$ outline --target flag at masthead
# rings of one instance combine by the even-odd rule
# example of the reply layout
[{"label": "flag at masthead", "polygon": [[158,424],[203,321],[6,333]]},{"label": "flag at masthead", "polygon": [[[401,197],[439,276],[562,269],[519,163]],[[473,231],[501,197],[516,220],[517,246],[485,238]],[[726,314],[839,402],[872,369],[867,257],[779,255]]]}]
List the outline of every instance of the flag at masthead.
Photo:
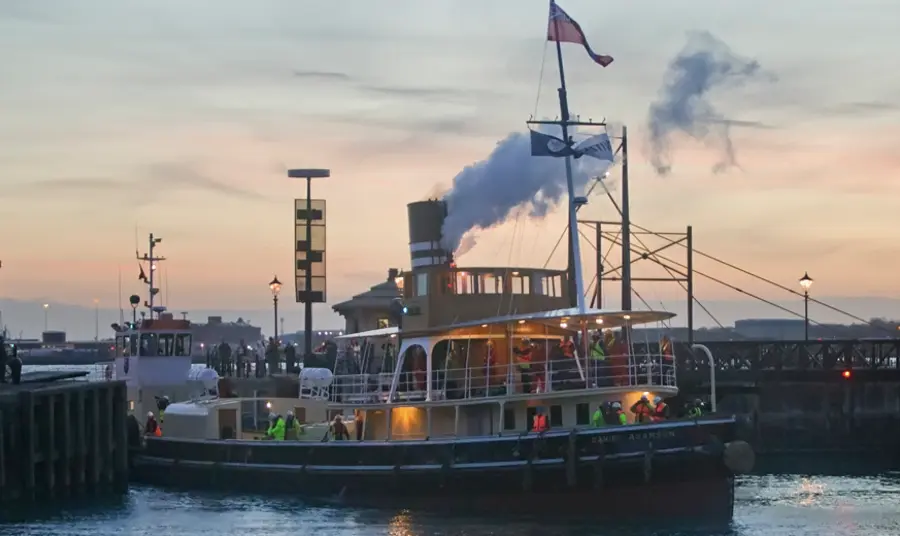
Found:
[{"label": "flag at masthead", "polygon": [[606,55],[601,55],[594,52],[591,48],[580,25],[573,19],[561,8],[557,5],[555,1],[551,1],[550,6],[550,12],[548,26],[547,40],[554,42],[568,42],[582,45],[592,60],[605,68],[613,62],[613,57]]}]

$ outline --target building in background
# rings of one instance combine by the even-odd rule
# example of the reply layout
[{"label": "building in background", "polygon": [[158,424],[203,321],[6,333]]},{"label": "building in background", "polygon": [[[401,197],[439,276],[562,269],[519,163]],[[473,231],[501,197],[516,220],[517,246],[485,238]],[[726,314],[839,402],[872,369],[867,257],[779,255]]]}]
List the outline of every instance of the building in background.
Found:
[{"label": "building in background", "polygon": [[390,312],[391,305],[394,300],[401,298],[402,292],[403,278],[398,269],[389,269],[386,280],[373,286],[368,290],[349,299],[333,306],[333,310],[345,318],[345,332],[354,333],[384,328],[393,325]]},{"label": "building in background", "polygon": [[238,344],[242,341],[248,344],[254,344],[263,339],[262,328],[250,324],[239,318],[233,322],[224,322],[221,316],[209,316],[206,323],[192,323],[193,345],[195,350],[202,345],[206,347],[219,344],[224,341],[229,344]]}]

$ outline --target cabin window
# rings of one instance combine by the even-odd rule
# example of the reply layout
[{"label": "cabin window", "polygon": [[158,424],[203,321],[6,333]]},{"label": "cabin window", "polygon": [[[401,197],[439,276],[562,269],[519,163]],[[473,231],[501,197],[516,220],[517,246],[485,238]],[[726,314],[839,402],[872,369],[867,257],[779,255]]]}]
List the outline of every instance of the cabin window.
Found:
[{"label": "cabin window", "polygon": [[415,276],[415,296],[428,296],[428,273],[416,273]]},{"label": "cabin window", "polygon": [[515,294],[530,294],[531,289],[530,284],[530,280],[529,276],[514,274],[511,279],[512,293]]},{"label": "cabin window", "polygon": [[157,355],[162,356],[170,356],[175,355],[175,334],[162,334],[158,336],[158,348]]},{"label": "cabin window", "polygon": [[578,403],[575,408],[576,420],[576,425],[586,425],[590,424],[590,408],[588,403]]},{"label": "cabin window", "polygon": [[503,416],[503,430],[515,430],[516,428],[515,410],[512,408],[505,408]]},{"label": "cabin window", "polygon": [[470,294],[474,293],[474,276],[467,272],[456,272],[456,284],[455,289],[457,294]]},{"label": "cabin window", "polygon": [[559,405],[550,406],[550,417],[549,419],[551,427],[559,427],[563,426],[563,418],[562,407]]},{"label": "cabin window", "polygon": [[157,355],[159,345],[157,335],[152,333],[146,334],[147,333],[141,335],[140,340],[140,356],[148,356]]},{"label": "cabin window", "polygon": [[502,294],[503,289],[502,286],[502,277],[499,277],[494,274],[482,274],[478,276],[479,292],[485,294]]},{"label": "cabin window", "polygon": [[390,327],[390,322],[388,318],[378,318],[376,321],[376,329],[382,329]]},{"label": "cabin window", "polygon": [[190,334],[177,334],[175,341],[175,355],[182,356],[188,356],[192,355],[192,343],[191,345],[192,337]]},{"label": "cabin window", "polygon": [[562,283],[560,275],[553,275],[551,276],[547,276],[543,278],[543,294],[552,297],[558,297],[562,296]]}]

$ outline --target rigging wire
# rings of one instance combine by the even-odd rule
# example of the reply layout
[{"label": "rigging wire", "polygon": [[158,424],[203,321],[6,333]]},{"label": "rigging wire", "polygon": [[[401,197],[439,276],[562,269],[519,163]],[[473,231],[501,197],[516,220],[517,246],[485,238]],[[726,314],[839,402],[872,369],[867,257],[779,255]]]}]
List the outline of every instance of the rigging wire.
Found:
[{"label": "rigging wire", "polygon": [[[804,318],[804,315],[793,311],[788,308],[754,294],[701,271],[694,269],[692,272],[718,284],[759,301],[796,317]],[[657,253],[653,256],[648,255],[648,259],[653,261],[661,265],[663,261],[682,269],[687,269],[686,265]],[[810,323],[822,326],[823,324],[814,321],[810,319]],[[644,248],[638,247],[639,251]]]},{"label": "rigging wire", "polygon": [[534,112],[532,116],[536,118],[538,110],[542,87],[542,82],[546,63],[547,49],[549,42],[545,40],[543,47],[542,59],[539,76],[538,83],[537,92],[534,109]]},{"label": "rigging wire", "polygon": [[[799,297],[804,297],[804,294],[772,280],[749,271],[729,262],[723,260],[712,255],[693,249],[693,253],[713,261],[744,274],[752,277],[761,281]],[[811,297],[808,297],[809,301],[868,325],[878,328],[870,321],[831,305]],[[635,224],[631,224],[636,228],[642,231],[659,236],[659,233],[654,232]],[[679,243],[677,244],[685,248],[687,244]]]}]

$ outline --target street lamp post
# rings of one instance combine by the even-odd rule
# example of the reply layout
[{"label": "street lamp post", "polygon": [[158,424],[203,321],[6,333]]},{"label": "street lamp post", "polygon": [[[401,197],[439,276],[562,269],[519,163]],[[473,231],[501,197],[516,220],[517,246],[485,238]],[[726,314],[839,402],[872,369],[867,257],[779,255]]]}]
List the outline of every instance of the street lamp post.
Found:
[{"label": "street lamp post", "polygon": [[48,331],[48,313],[50,306],[47,302],[43,304],[44,316],[44,332]]},{"label": "street lamp post", "polygon": [[93,301],[95,312],[95,341],[99,341],[99,299],[95,298]]},{"label": "street lamp post", "polygon": [[280,292],[282,284],[281,283],[275,275],[269,285],[269,287],[272,293],[273,298],[274,320],[273,328],[274,330],[274,338],[277,344],[278,338],[278,296]]},{"label": "street lamp post", "polygon": [[803,276],[799,281],[804,293],[804,340],[808,342],[809,338],[809,291],[813,283],[813,280],[806,271]]}]

